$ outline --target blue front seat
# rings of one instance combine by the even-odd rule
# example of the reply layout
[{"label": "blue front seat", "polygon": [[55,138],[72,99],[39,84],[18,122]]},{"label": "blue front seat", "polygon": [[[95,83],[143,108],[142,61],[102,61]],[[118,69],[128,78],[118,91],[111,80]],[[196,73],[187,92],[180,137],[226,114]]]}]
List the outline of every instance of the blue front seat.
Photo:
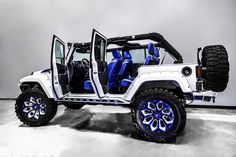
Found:
[{"label": "blue front seat", "polygon": [[124,87],[128,87],[132,82],[135,78],[134,77],[130,77],[131,72],[132,68],[132,57],[128,51],[125,51],[123,54],[124,61],[123,61],[119,74],[118,73],[119,77],[118,75],[119,80],[121,80],[120,82],[120,86]]},{"label": "blue front seat", "polygon": [[[116,86],[118,75],[119,72],[122,64],[122,57],[120,51],[116,50],[118,49],[113,49],[115,50],[112,50],[112,54],[114,58],[111,61],[108,66],[108,78],[109,86],[109,90],[114,90],[114,89]],[[84,82],[84,89],[88,91],[93,91],[92,85],[90,80],[88,80]]]},{"label": "blue front seat", "polygon": [[93,91],[93,88],[90,80],[86,80],[84,83],[84,89],[88,91]]},{"label": "blue front seat", "polygon": [[149,57],[148,55],[146,59],[145,58],[145,63],[143,64],[148,65],[158,65],[160,61],[159,56],[159,50],[155,47],[153,43],[149,43],[148,46]]}]

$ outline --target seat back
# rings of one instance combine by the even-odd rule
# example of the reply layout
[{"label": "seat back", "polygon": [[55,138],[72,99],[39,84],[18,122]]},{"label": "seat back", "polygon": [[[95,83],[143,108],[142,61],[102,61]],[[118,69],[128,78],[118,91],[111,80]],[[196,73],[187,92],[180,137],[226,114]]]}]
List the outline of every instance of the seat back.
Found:
[{"label": "seat back", "polygon": [[127,51],[123,52],[123,58],[124,60],[122,64],[118,75],[119,79],[119,80],[127,78],[129,78],[130,72],[131,74],[132,62],[132,57],[129,52],[130,51]]},{"label": "seat back", "polygon": [[158,65],[160,60],[159,57],[159,50],[155,47],[153,43],[149,43],[148,45],[148,49],[149,55],[146,57],[145,62],[144,64],[147,65]]},{"label": "seat back", "polygon": [[120,51],[116,50],[118,49],[113,49],[115,50],[112,50],[112,54],[114,58],[112,60],[109,64],[108,67],[108,75],[109,89],[111,90],[115,87],[118,76],[118,74],[120,70],[122,63],[122,57]]}]

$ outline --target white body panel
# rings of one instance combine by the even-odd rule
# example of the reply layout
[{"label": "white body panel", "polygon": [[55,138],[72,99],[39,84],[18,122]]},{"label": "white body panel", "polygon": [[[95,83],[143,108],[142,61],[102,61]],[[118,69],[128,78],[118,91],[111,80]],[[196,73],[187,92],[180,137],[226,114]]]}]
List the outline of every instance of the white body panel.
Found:
[{"label": "white body panel", "polygon": [[[196,84],[197,80],[196,75],[196,68],[197,64],[168,64],[164,65],[161,65],[157,66],[153,65],[145,66],[140,67],[138,72],[140,76],[141,75],[151,73],[160,73],[161,76],[157,76],[160,77],[165,77],[163,73],[167,72],[172,73],[169,77],[174,78],[176,74],[177,75],[181,74],[183,77],[184,78],[187,80],[190,87],[193,91],[196,91]],[[192,70],[192,74],[189,76],[183,76],[182,71],[182,69],[185,67],[190,67]],[[180,80],[176,82],[181,82],[181,80]],[[155,78],[155,79],[159,80],[156,78]],[[179,74],[177,74],[178,72]],[[184,90],[183,91],[184,93]]]},{"label": "white body panel", "polygon": [[[177,64],[173,65],[163,65],[159,66],[155,65],[151,66],[143,66],[138,69],[138,75],[136,78],[129,87],[125,95],[125,100],[131,100],[137,90],[138,90],[142,83],[150,81],[174,81],[178,83],[181,89],[184,93],[190,93],[196,90],[196,81],[195,68],[196,64]],[[182,68],[186,66],[191,67],[192,71],[192,75],[185,77],[181,72]]]},{"label": "white body panel", "polygon": [[[129,104],[136,92],[142,84],[142,83],[150,81],[166,81],[170,80],[178,83],[183,93],[192,93],[195,95],[203,95],[199,92],[196,92],[196,81],[197,81],[195,68],[196,64],[177,64],[173,65],[143,66],[138,69],[138,75],[129,87],[125,94],[111,94],[107,93],[103,98],[99,98],[96,94],[75,94],[69,93],[64,96],[60,101],[78,102],[91,103],[102,103],[107,104],[105,103],[122,104]],[[47,72],[42,74],[40,70],[32,75],[25,77],[20,80],[19,85],[25,82],[35,82],[39,83],[49,98],[53,98],[56,100],[55,96],[52,91],[51,74]],[[182,68],[186,66],[191,67],[192,71],[192,75],[185,77],[181,72]],[[212,93],[207,92],[204,96],[212,96],[213,93],[214,97],[216,96],[214,92],[210,92]],[[192,101],[187,101],[190,103]]]}]

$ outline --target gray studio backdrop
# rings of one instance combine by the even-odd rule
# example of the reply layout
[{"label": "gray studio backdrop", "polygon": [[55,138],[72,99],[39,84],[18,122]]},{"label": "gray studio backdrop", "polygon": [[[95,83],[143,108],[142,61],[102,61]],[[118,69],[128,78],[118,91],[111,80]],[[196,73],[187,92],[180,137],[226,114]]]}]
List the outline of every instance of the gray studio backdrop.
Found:
[{"label": "gray studio backdrop", "polygon": [[33,71],[48,68],[50,64],[50,52],[52,35],[56,34],[65,41],[75,41],[79,42],[90,41],[92,28],[95,28],[108,37],[134,34],[152,32],[158,32],[164,35],[166,39],[170,41],[183,56],[185,62],[196,62],[196,49],[201,46],[212,44],[224,44],[229,53],[230,67],[230,81],[225,92],[219,94],[217,100],[217,104],[224,105],[236,105],[234,100],[236,89],[236,63],[235,59],[236,47],[236,0],[230,0],[153,0],[122,0],[118,1],[112,0],[28,0],[0,0],[0,94],[0,98],[11,97],[16,97],[20,92],[17,87],[17,83],[20,78],[29,74]]}]

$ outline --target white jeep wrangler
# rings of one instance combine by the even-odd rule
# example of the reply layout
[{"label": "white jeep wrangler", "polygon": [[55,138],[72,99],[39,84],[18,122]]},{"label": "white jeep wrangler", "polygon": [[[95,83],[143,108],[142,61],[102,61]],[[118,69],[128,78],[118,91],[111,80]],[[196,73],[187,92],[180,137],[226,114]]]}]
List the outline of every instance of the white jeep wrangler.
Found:
[{"label": "white jeep wrangler", "polygon": [[[94,29],[91,42],[85,43],[67,43],[68,51],[66,56],[66,46],[63,41],[54,35],[53,38],[51,52],[51,68],[33,73],[29,76],[22,78],[19,82],[19,86],[22,92],[16,101],[15,108],[17,117],[25,124],[32,126],[39,126],[44,125],[50,121],[55,115],[59,104],[64,104],[67,108],[80,109],[84,104],[94,105],[98,104],[111,105],[122,105],[130,107],[133,122],[138,131],[146,140],[160,142],[167,142],[173,139],[183,131],[186,123],[186,119],[185,104],[190,104],[193,100],[214,101],[216,96],[216,92],[222,92],[226,88],[228,81],[229,68],[228,55],[225,48],[220,45],[207,46],[203,49],[201,60],[199,57],[200,47],[197,54],[198,60],[198,64],[183,64],[183,59],[179,52],[166,41],[159,33],[151,33],[138,35],[118,37],[108,39]],[[174,59],[174,64],[163,64],[165,53],[161,60],[159,54],[162,49],[166,52]],[[141,44],[145,40],[152,41],[148,44]],[[107,58],[113,55],[113,59],[109,60],[109,65],[107,62]]]}]

